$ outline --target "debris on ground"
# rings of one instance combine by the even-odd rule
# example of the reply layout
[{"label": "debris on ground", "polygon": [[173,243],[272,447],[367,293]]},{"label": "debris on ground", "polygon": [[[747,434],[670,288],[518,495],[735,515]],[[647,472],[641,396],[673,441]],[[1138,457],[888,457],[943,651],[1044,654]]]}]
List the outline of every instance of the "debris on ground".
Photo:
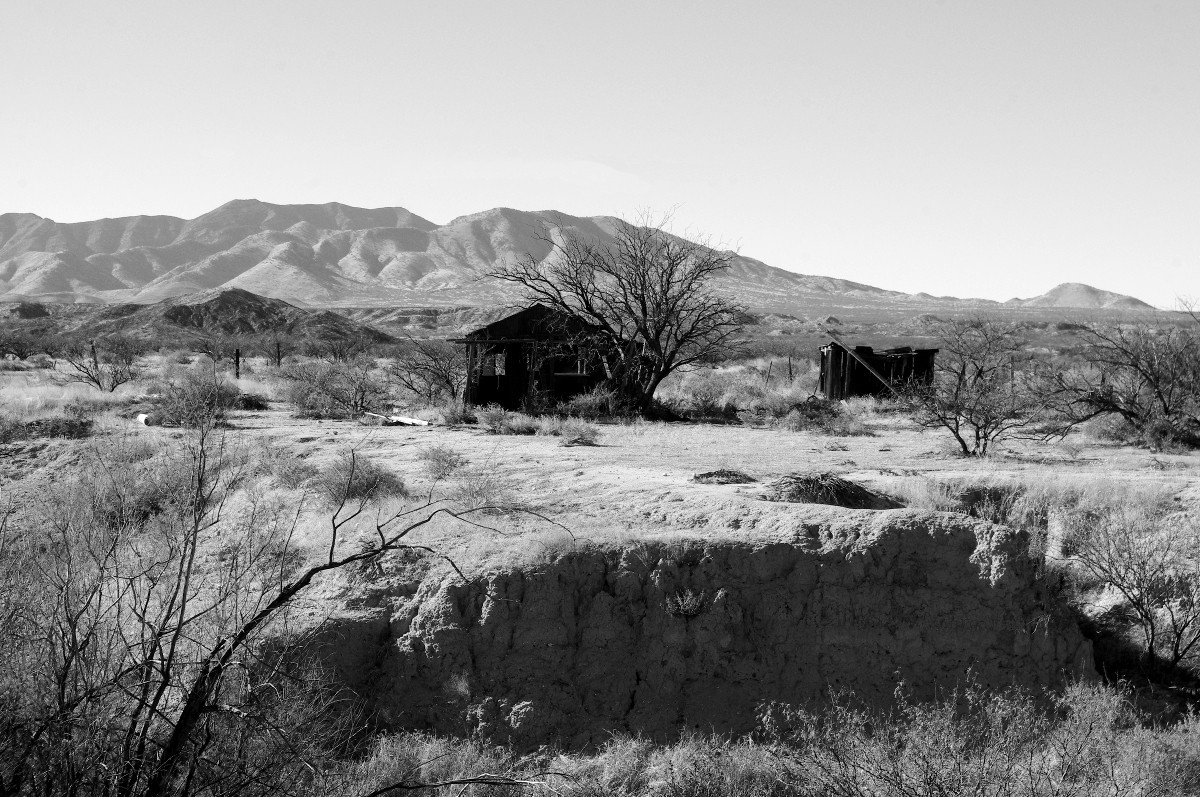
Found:
[{"label": "debris on ground", "polygon": [[823,504],[848,508],[871,509],[883,509],[902,508],[902,504],[830,472],[801,473],[784,476],[768,484],[763,494],[765,500],[782,502]]},{"label": "debris on ground", "polygon": [[714,471],[694,474],[691,481],[703,484],[716,484],[720,485],[733,484],[744,484],[756,482],[755,478],[739,471],[727,469],[719,469]]}]

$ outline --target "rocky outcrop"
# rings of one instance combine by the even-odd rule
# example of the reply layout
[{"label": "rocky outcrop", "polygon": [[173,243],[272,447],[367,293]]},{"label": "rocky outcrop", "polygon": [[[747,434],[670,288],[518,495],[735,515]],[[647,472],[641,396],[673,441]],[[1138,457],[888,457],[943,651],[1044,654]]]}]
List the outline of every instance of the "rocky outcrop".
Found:
[{"label": "rocky outcrop", "polygon": [[982,684],[1048,688],[1091,672],[1090,648],[1073,624],[1045,609],[1021,532],[955,515],[902,510],[877,512],[812,507],[789,533],[755,531],[739,536],[682,536],[558,551],[533,564],[462,577],[430,574],[391,598],[390,609],[365,633],[384,647],[368,691],[382,719],[395,725],[476,734],[523,748],[552,742],[574,747],[603,741],[611,731],[631,731],[665,739],[685,728],[740,733],[753,728],[756,707],[767,700],[809,705],[845,688],[870,704],[887,705],[901,679],[917,698],[930,698],[972,676]]}]

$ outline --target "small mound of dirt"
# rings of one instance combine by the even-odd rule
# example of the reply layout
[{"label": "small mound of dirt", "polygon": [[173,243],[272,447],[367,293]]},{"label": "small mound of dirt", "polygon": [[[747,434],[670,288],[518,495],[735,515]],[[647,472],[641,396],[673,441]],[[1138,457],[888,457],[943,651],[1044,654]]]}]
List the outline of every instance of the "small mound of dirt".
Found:
[{"label": "small mound of dirt", "polygon": [[855,483],[828,472],[796,474],[785,476],[767,485],[763,496],[765,500],[798,503],[812,503],[860,509],[886,509],[899,508],[903,505],[885,496],[873,492]]},{"label": "small mound of dirt", "polygon": [[726,469],[721,469],[710,472],[696,474],[692,477],[692,481],[703,484],[717,484],[721,485],[730,484],[744,484],[756,482],[757,480],[747,474],[738,471]]}]

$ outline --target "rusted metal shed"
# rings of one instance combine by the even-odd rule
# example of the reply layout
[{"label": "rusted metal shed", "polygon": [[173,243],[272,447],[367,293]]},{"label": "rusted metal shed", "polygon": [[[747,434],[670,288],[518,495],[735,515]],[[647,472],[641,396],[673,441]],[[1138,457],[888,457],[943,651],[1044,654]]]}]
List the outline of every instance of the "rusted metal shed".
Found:
[{"label": "rusted metal shed", "polygon": [[479,406],[495,404],[514,411],[532,400],[558,402],[592,389],[606,378],[603,361],[587,346],[587,329],[573,317],[538,304],[521,310],[451,341],[466,346],[467,364],[466,403]]},{"label": "rusted metal shed", "polygon": [[905,384],[930,384],[933,380],[935,356],[939,349],[915,349],[904,347],[875,351],[871,346],[857,346],[850,348],[840,341],[834,341],[820,348],[820,371],[818,392],[827,399],[836,400],[853,396],[883,396],[891,394]]}]

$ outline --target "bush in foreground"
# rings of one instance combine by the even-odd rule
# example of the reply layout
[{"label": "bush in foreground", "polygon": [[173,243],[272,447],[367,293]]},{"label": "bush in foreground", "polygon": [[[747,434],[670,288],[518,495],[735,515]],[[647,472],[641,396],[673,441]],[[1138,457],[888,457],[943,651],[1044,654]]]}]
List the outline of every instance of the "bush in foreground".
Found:
[{"label": "bush in foreground", "polygon": [[667,745],[616,735],[594,753],[556,755],[545,751],[519,759],[506,749],[414,732],[381,738],[369,757],[338,777],[337,794],[360,794],[402,783],[410,790],[420,783],[459,781],[455,793],[471,793],[464,781],[489,777],[510,782],[478,793],[553,795],[570,797],[812,797],[819,794],[852,797],[921,797],[973,795],[996,797],[1058,797],[1068,795],[1191,795],[1200,784],[1200,724],[1191,718],[1171,727],[1147,727],[1125,692],[1096,685],[1077,685],[1060,695],[1038,697],[1014,691],[995,692],[968,685],[933,703],[917,703],[898,691],[895,709],[888,713],[857,707],[852,696],[843,695],[828,709],[812,712],[776,703],[762,706],[758,731],[752,740],[693,734]]}]

